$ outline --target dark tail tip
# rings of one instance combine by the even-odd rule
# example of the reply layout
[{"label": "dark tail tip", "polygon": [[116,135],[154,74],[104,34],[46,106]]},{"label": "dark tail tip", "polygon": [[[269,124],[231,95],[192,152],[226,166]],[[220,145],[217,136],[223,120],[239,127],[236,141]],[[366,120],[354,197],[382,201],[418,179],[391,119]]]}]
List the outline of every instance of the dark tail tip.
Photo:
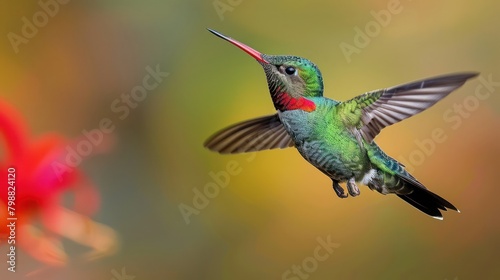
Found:
[{"label": "dark tail tip", "polygon": [[406,194],[398,194],[399,197],[424,213],[434,218],[441,220],[443,219],[443,217],[440,210],[447,211],[447,209],[456,210],[454,211],[460,212],[456,207],[446,200],[438,195],[433,193],[426,189],[417,186],[413,188],[412,193]]}]

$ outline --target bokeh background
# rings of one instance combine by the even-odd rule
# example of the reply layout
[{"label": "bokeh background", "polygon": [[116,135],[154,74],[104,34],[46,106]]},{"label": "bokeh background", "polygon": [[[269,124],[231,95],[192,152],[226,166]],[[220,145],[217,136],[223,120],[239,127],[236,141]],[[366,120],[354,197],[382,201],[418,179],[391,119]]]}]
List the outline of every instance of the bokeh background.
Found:
[{"label": "bokeh background", "polygon": [[[119,279],[113,272],[125,271],[136,280],[173,279],[496,279],[500,277],[498,198],[500,191],[497,180],[500,163],[500,85],[495,84],[484,101],[471,97],[481,85],[480,79],[474,79],[423,114],[386,129],[376,140],[386,152],[411,167],[413,174],[424,184],[456,205],[462,213],[445,213],[444,222],[429,218],[394,196],[383,196],[364,187],[360,197],[339,200],[332,190],[330,180],[303,160],[294,149],[269,151],[247,155],[218,155],[203,148],[202,143],[213,132],[231,123],[274,112],[260,65],[241,51],[207,32],[205,28],[213,28],[268,54],[292,54],[309,58],[322,69],[327,97],[344,101],[364,92],[435,75],[461,71],[479,71],[485,80],[500,81],[500,20],[497,14],[500,5],[495,1],[399,1],[399,11],[348,60],[339,46],[344,42],[355,46],[356,27],[363,29],[374,20],[373,14],[398,3],[389,0],[351,1],[216,1],[72,1],[59,5],[59,11],[16,51],[7,36],[11,31],[20,35],[24,17],[30,19],[43,8],[35,1],[2,2],[0,10],[0,97],[23,113],[35,135],[54,131],[73,139],[81,139],[83,130],[96,129],[103,118],[111,119],[116,128],[111,136],[112,150],[86,159],[80,167],[98,188],[101,198],[100,210],[91,218],[116,230],[121,245],[118,253],[88,263],[77,258],[86,248],[67,240],[62,242],[72,259],[65,267],[48,267],[20,251],[17,273],[10,273],[2,260],[0,279],[25,279],[27,273],[45,268],[26,279]],[[186,223],[179,209],[180,203],[193,206],[194,188],[201,191],[214,180],[209,173],[225,171],[228,164],[237,164],[240,170],[208,205]],[[149,66],[170,74],[122,119],[112,108],[113,102],[143,82]],[[285,272],[313,255],[319,239],[329,237],[338,247],[310,273],[282,278]],[[425,155],[419,143],[430,138],[435,129],[443,130],[447,139]],[[7,251],[5,244],[0,244],[1,260]]]}]

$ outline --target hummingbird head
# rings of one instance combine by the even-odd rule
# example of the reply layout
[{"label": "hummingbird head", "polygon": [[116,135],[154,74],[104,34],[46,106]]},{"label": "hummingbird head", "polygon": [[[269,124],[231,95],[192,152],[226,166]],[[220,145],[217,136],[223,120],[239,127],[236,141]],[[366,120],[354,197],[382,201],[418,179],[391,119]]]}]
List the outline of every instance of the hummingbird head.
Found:
[{"label": "hummingbird head", "polygon": [[314,97],[319,97],[323,96],[323,82],[321,73],[317,66],[307,59],[295,56],[283,55],[269,55],[263,54],[244,44],[213,30],[207,29],[213,34],[231,43],[244,51],[257,60],[264,69],[266,76],[270,93],[276,109],[282,111],[298,109],[309,111],[315,110],[315,104],[307,98]]}]

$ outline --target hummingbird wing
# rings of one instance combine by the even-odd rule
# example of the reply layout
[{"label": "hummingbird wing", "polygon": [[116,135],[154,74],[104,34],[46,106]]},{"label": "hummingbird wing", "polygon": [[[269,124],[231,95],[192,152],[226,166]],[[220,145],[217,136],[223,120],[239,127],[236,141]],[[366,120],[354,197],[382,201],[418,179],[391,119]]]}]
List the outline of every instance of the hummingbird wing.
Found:
[{"label": "hummingbird wing", "polygon": [[461,86],[469,79],[478,75],[478,73],[468,72],[440,76],[413,82],[389,88],[377,90],[363,94],[345,102],[340,103],[338,112],[347,127],[355,128],[369,144],[383,128],[408,118],[430,107],[453,91]]},{"label": "hummingbird wing", "polygon": [[206,140],[204,146],[211,150],[224,154],[230,154],[250,152],[278,148],[285,148],[294,146],[293,141],[285,129],[277,114],[266,116],[245,121],[232,125],[219,131]]}]

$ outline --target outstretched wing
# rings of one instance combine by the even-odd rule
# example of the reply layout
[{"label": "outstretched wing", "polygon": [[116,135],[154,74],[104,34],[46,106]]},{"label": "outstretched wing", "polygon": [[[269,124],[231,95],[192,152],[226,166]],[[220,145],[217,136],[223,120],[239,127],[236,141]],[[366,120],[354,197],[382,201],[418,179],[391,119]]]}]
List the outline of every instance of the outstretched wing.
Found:
[{"label": "outstretched wing", "polygon": [[221,130],[209,138],[203,145],[209,149],[223,154],[232,153],[240,153],[280,148],[293,147],[294,143],[281,122],[277,114],[258,118],[238,123]]},{"label": "outstretched wing", "polygon": [[375,137],[383,128],[408,118],[430,107],[453,91],[461,86],[469,79],[478,75],[478,73],[465,73],[451,74],[418,81],[389,88],[368,92],[345,102],[339,104],[339,116],[343,119],[345,126],[357,129],[361,135],[367,142],[371,142]]}]

